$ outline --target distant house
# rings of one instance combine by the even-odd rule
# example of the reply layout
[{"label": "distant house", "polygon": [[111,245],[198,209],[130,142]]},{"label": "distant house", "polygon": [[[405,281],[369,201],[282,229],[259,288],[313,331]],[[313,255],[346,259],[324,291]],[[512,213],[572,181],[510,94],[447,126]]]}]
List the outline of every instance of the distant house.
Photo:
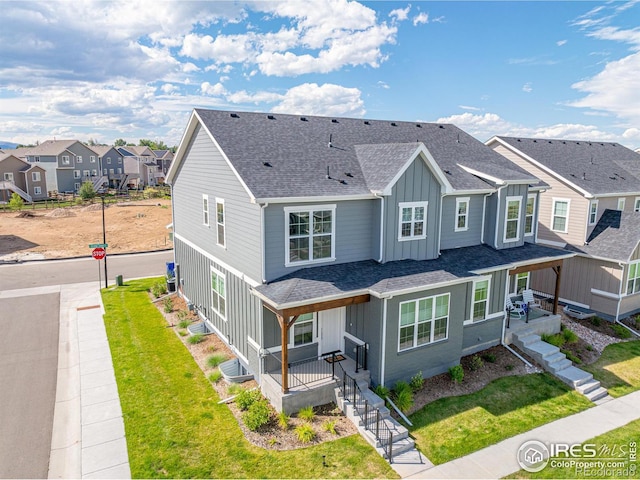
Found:
[{"label": "distant house", "polygon": [[173,151],[169,150],[153,150],[155,157],[155,162],[158,167],[157,176],[158,183],[165,183],[166,176],[168,172],[174,157]]},{"label": "distant house", "polygon": [[[551,189],[540,196],[537,242],[577,252],[576,256],[566,262],[560,287],[561,300],[576,309],[593,310],[610,319],[621,318],[640,310],[640,154],[617,143],[523,138],[495,136],[485,143],[495,151],[550,185]],[[551,294],[554,287],[554,278],[545,272],[534,272],[528,282],[534,289]]]},{"label": "distant house", "polygon": [[13,193],[20,195],[25,201],[30,202],[47,198],[47,191],[45,170],[40,165],[32,165],[12,154],[0,154],[0,203],[7,203],[10,199]]},{"label": "distant house", "polygon": [[510,293],[520,289],[523,276],[540,269],[560,271],[564,260],[575,254],[536,244],[541,189],[547,188],[538,177],[513,164],[454,125],[207,110],[194,110],[166,179],[172,187],[176,277],[180,294],[198,311],[206,326],[227,342],[276,407],[289,412],[307,404],[326,404],[327,398],[302,378],[302,372],[329,367],[324,360],[337,353],[370,373],[372,383],[391,386],[420,372],[427,377],[446,371],[463,357],[503,342],[506,325],[505,302]]},{"label": "distant house", "polygon": [[158,165],[156,164],[154,152],[148,147],[144,146],[122,146],[116,148],[124,162],[124,172],[127,177],[127,185],[131,188],[139,189],[149,186],[156,186],[158,183]]}]

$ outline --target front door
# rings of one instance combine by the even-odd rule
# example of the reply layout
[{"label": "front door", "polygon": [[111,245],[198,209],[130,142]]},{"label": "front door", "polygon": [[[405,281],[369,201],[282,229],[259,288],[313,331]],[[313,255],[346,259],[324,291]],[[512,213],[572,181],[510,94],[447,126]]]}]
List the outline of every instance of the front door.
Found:
[{"label": "front door", "polygon": [[320,346],[320,354],[322,354],[338,350],[343,351],[343,342],[346,314],[346,306],[334,309],[319,312]]}]

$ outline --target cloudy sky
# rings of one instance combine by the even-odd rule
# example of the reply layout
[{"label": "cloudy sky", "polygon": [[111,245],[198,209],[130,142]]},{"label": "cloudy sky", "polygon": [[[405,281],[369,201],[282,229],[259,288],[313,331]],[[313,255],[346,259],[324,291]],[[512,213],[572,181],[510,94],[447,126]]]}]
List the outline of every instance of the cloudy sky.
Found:
[{"label": "cloudy sky", "polygon": [[111,143],[118,137],[137,143],[140,138],[156,139],[177,145],[193,107],[453,123],[484,141],[494,134],[616,141],[633,148],[640,148],[640,0],[621,1],[467,2],[373,2],[337,0],[226,1],[0,1],[0,140],[21,143],[67,138]]}]

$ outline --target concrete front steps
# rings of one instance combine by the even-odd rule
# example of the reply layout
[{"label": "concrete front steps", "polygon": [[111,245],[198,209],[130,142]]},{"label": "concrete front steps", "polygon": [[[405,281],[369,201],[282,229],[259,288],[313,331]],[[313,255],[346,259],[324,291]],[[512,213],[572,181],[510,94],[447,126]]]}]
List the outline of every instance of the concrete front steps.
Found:
[{"label": "concrete front steps", "polygon": [[514,334],[513,341],[515,345],[541,365],[543,369],[551,373],[569,386],[583,395],[591,401],[600,403],[605,400],[611,399],[606,389],[601,386],[599,381],[593,379],[593,375],[574,366],[571,361],[567,359],[565,354],[561,353],[559,348],[541,340],[541,336],[530,332],[524,332],[520,334]]}]

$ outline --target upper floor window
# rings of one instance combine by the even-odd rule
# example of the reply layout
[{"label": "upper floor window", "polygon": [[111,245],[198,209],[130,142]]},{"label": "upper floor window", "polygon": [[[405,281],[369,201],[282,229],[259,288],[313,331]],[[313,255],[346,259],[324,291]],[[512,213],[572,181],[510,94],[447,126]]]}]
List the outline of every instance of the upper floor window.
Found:
[{"label": "upper floor window", "polygon": [[209,225],[209,208],[208,195],[204,194],[202,196],[203,224],[207,226]]},{"label": "upper floor window", "polygon": [[97,158],[93,155],[91,155],[90,158],[90,163],[95,163],[96,159]]},{"label": "upper floor window", "polygon": [[14,177],[13,172],[5,172],[3,176],[5,181],[14,182]]},{"label": "upper floor window", "polygon": [[520,213],[521,209],[521,197],[507,197],[506,200],[505,225],[504,230],[504,242],[510,242],[517,241],[519,236]]},{"label": "upper floor window", "polygon": [[76,179],[81,178],[81,174],[80,170],[74,170],[74,178]]},{"label": "upper floor window", "polygon": [[32,172],[32,180],[33,182],[37,182],[41,181],[41,176],[40,172],[34,171],[36,172]]},{"label": "upper floor window", "polygon": [[485,279],[474,281],[473,286],[472,313],[472,321],[478,321],[486,318],[488,309],[489,289],[490,279]]},{"label": "upper floor window", "polygon": [[77,164],[78,163],[82,163],[83,161],[83,157],[79,155],[79,156],[76,157]]},{"label": "upper floor window", "polygon": [[122,157],[118,157],[118,164],[121,164],[122,162]]},{"label": "upper floor window", "polygon": [[296,347],[313,343],[315,336],[315,319],[313,313],[307,313],[299,316],[293,325],[290,342],[290,346]]},{"label": "upper floor window", "polygon": [[593,225],[597,222],[598,204],[598,200],[593,200],[590,202],[589,213],[588,223],[589,225]]},{"label": "upper floor window", "polygon": [[34,162],[40,162],[40,158],[39,156],[35,156],[34,158]]},{"label": "upper floor window", "polygon": [[456,198],[456,222],[454,230],[457,232],[460,231],[464,231],[468,230],[468,219],[469,197],[462,198]]},{"label": "upper floor window", "polygon": [[211,280],[212,302],[212,308],[224,320],[226,320],[226,298],[225,279],[225,275],[211,267]]},{"label": "upper floor window", "polygon": [[225,245],[225,219],[224,200],[216,198],[216,213],[217,235],[217,244],[224,247]]},{"label": "upper floor window", "polygon": [[122,169],[123,168],[119,167],[115,170],[117,170],[117,174],[122,174]]},{"label": "upper floor window", "polygon": [[640,212],[640,197],[636,197],[634,203],[634,212]]},{"label": "upper floor window", "polygon": [[111,164],[111,158],[109,157],[107,157],[106,161],[107,159],[107,164]]},{"label": "upper floor window", "polygon": [[68,165],[70,164],[70,160],[69,156],[65,156],[67,155],[63,156],[62,157],[62,164]]},{"label": "upper floor window", "polygon": [[300,207],[285,207],[286,231],[285,247],[286,251],[285,265],[297,263],[335,260],[334,222],[336,205],[324,205],[307,209]]},{"label": "upper floor window", "polygon": [[640,290],[640,261],[636,261],[629,264],[629,271],[627,283],[627,295],[631,294],[636,293]]},{"label": "upper floor window", "polygon": [[569,205],[570,201],[567,199],[553,199],[552,212],[552,219],[551,230],[556,232],[567,233],[568,231],[568,227]]},{"label": "upper floor window", "polygon": [[426,239],[426,215],[428,202],[401,202],[399,205],[399,232],[398,241],[422,239]]},{"label": "upper floor window", "polygon": [[86,177],[90,177],[90,170],[83,170],[83,176]]},{"label": "upper floor window", "polygon": [[399,322],[399,343],[398,350],[401,351],[442,340],[447,338],[449,313],[449,293],[400,303]]},{"label": "upper floor window", "polygon": [[618,198],[617,209],[618,210],[620,211],[624,211],[625,207],[626,199],[624,198]]},{"label": "upper floor window", "polygon": [[536,198],[535,194],[529,194],[527,197],[527,201],[525,211],[525,219],[524,234],[528,236],[533,235],[534,231],[535,206]]}]

